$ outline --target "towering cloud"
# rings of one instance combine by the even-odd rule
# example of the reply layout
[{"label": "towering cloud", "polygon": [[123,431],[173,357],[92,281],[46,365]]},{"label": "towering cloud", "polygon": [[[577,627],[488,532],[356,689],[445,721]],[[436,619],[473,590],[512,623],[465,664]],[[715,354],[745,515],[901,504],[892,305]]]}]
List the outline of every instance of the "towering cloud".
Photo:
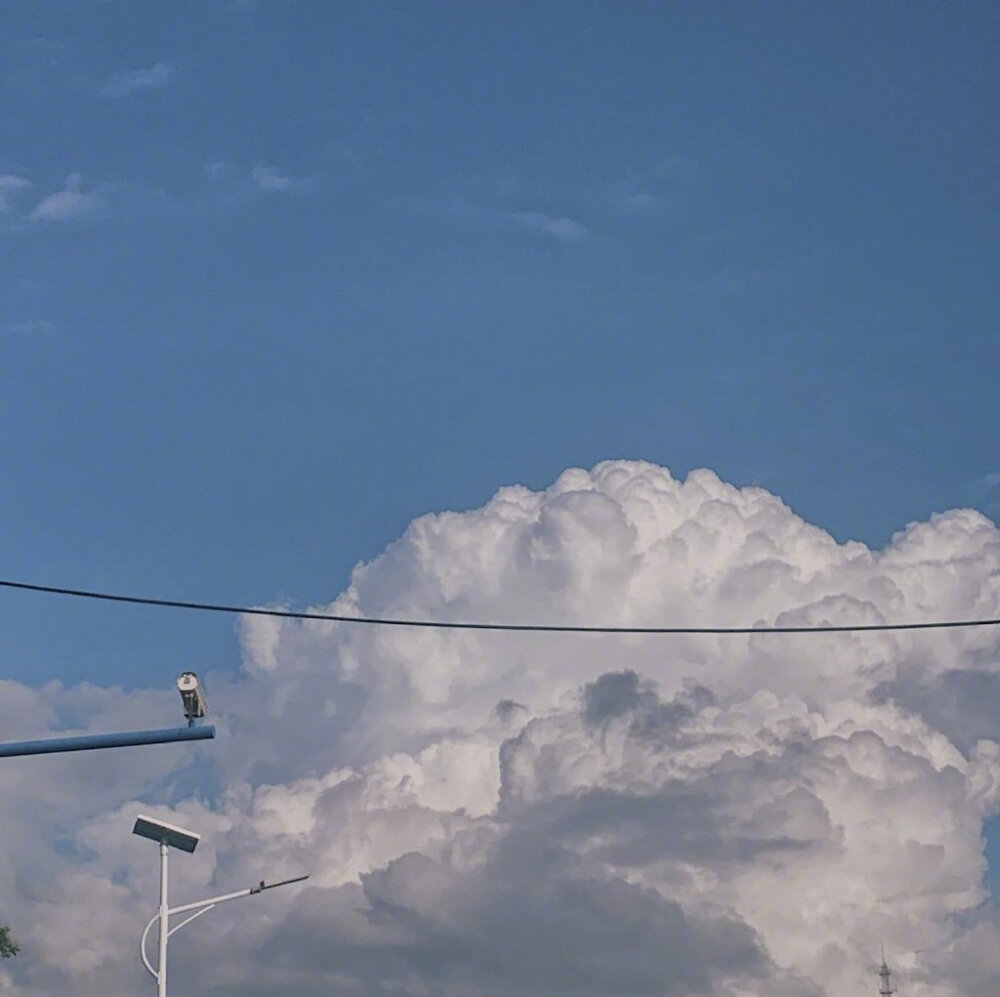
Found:
[{"label": "towering cloud", "polygon": [[[312,872],[310,886],[212,913],[174,944],[188,955],[170,964],[178,987],[221,994],[652,995],[799,997],[872,992],[879,939],[883,939],[909,995],[983,997],[998,992],[1000,932],[984,886],[983,823],[1000,809],[998,639],[995,629],[787,636],[597,636],[396,629],[247,617],[240,626],[244,665],[239,677],[209,676],[224,737],[198,751],[207,779],[185,749],[9,763],[0,768],[3,918],[16,923],[24,951],[0,976],[16,997],[134,992],[143,985],[133,946],[155,898],[155,856],[127,831],[139,806],[203,831],[204,848],[175,866],[175,895],[186,899],[239,886],[257,874]],[[350,615],[649,626],[854,623],[1000,616],[1000,532],[977,512],[958,510],[906,527],[883,552],[836,542],[762,489],[737,489],[700,470],[681,482],[654,465],[608,461],[590,471],[570,470],[545,492],[506,487],[481,509],[419,518],[326,609]],[[161,693],[7,685],[0,706],[10,737],[72,724],[107,730],[110,710],[143,723],[164,708]]]}]

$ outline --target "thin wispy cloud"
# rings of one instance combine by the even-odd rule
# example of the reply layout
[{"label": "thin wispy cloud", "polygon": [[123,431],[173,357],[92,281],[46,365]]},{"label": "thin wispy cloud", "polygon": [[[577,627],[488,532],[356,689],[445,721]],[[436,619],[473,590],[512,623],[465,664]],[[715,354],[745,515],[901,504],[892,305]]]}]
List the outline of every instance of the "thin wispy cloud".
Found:
[{"label": "thin wispy cloud", "polygon": [[216,188],[224,203],[231,205],[245,205],[261,197],[273,194],[289,194],[307,189],[314,182],[308,177],[296,176],[279,167],[265,163],[259,163],[251,168],[228,162],[224,159],[214,159],[205,164],[204,173]]},{"label": "thin wispy cloud", "polygon": [[0,175],[0,212],[5,212],[11,209],[14,200],[18,194],[31,186],[30,181],[15,175]]},{"label": "thin wispy cloud", "polygon": [[286,192],[303,183],[275,167],[266,165],[256,165],[251,172],[251,178],[254,184],[262,191],[277,192]]},{"label": "thin wispy cloud", "polygon": [[577,241],[586,237],[589,233],[587,228],[577,220],[564,216],[554,216],[536,211],[519,211],[513,213],[512,218],[522,225],[561,241]]},{"label": "thin wispy cloud", "polygon": [[99,94],[106,98],[122,98],[140,91],[161,88],[169,84],[174,76],[174,69],[168,62],[160,62],[151,67],[133,70],[111,77],[99,89]]},{"label": "thin wispy cloud", "polygon": [[1000,471],[994,471],[982,475],[976,478],[964,489],[966,500],[970,499],[980,508],[985,508],[995,519],[1000,510]]},{"label": "thin wispy cloud", "polygon": [[28,337],[44,335],[55,331],[56,326],[53,322],[46,320],[29,320],[13,323],[8,325],[5,330],[9,335],[14,336]]},{"label": "thin wispy cloud", "polygon": [[614,205],[620,212],[630,215],[644,215],[657,212],[662,209],[662,202],[659,197],[648,193],[636,191],[623,193],[616,196],[613,201]]},{"label": "thin wispy cloud", "polygon": [[431,203],[433,207],[456,218],[502,226],[515,226],[545,235],[558,241],[567,243],[580,241],[590,235],[590,230],[581,222],[571,217],[537,210],[496,208],[472,202],[464,198],[451,198]]},{"label": "thin wispy cloud", "polygon": [[106,204],[97,194],[84,190],[82,176],[76,173],[68,177],[64,188],[43,198],[36,206],[30,216],[31,220],[53,222],[68,222],[99,217],[106,213]]},{"label": "thin wispy cloud", "polygon": [[699,185],[703,180],[705,168],[697,159],[689,155],[678,153],[667,157],[641,171],[636,172],[617,182],[611,187],[609,203],[612,209],[624,217],[636,220],[644,218],[674,217],[696,198]]}]

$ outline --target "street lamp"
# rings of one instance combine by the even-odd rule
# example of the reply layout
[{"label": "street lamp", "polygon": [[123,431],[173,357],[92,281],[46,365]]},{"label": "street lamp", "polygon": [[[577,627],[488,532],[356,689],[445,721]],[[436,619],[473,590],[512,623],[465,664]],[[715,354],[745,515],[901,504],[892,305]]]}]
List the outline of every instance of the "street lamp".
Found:
[{"label": "street lamp", "polygon": [[[160,853],[160,900],[158,912],[147,924],[140,939],[140,953],[144,966],[157,981],[157,997],[166,997],[167,967],[167,941],[171,934],[220,903],[260,893],[266,890],[308,879],[306,875],[271,883],[261,880],[258,885],[235,892],[172,908],[168,907],[168,849],[173,847],[189,853],[194,852],[200,839],[198,834],[140,813],[137,817],[132,833],[158,842]],[[146,954],[146,939],[153,924],[159,920],[159,950],[157,968],[153,968]],[[170,915],[193,912],[185,919],[171,928],[169,924]]]}]

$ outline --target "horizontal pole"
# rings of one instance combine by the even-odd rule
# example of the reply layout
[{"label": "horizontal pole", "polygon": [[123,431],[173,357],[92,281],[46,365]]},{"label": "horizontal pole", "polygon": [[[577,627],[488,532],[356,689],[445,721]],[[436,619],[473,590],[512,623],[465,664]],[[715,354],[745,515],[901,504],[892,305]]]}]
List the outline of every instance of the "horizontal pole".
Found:
[{"label": "horizontal pole", "polygon": [[29,741],[0,743],[0,757],[7,757],[110,748],[196,740],[211,739],[215,737],[215,726],[200,726],[76,736]]},{"label": "horizontal pole", "polygon": [[255,895],[266,890],[307,880],[311,877],[307,874],[276,882],[268,883],[260,881],[259,885],[231,893],[217,896],[170,909],[169,914],[171,915],[210,906],[251,895]]},{"label": "horizontal pole", "polygon": [[228,894],[213,897],[169,909],[168,914],[172,915],[202,908],[206,908],[213,907],[218,904],[251,895],[252,890],[248,888]]},{"label": "horizontal pole", "polygon": [[255,894],[267,890],[307,880],[311,877],[307,874],[275,882],[268,883],[264,881],[260,881],[259,885],[250,888],[250,893]]}]

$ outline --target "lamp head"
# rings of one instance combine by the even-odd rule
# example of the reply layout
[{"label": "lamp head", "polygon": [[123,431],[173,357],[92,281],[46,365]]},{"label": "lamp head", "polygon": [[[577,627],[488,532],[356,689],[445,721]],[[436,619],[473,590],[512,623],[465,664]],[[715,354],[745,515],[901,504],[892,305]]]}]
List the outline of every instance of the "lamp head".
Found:
[{"label": "lamp head", "polygon": [[201,838],[199,834],[140,813],[136,819],[132,833],[192,854]]}]

